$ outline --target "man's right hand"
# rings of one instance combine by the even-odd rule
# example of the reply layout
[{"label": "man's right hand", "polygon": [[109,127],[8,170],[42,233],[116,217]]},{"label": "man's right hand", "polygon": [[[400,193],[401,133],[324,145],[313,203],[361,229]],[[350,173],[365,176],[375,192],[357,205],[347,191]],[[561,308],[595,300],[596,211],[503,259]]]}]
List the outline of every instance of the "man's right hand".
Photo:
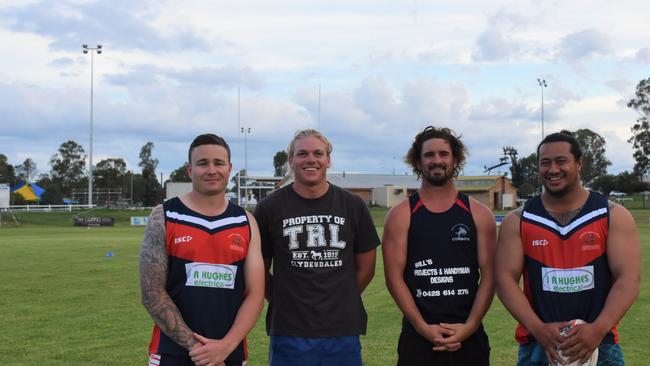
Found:
[{"label": "man's right hand", "polygon": [[557,352],[557,347],[567,339],[559,333],[562,328],[568,326],[570,322],[555,322],[553,323],[543,323],[534,329],[531,329],[531,332],[536,341],[544,348],[547,358],[550,364],[558,363],[564,365],[564,361]]},{"label": "man's right hand", "polygon": [[430,342],[434,344],[433,351],[455,351],[461,348],[461,342],[446,343],[448,342],[441,342],[440,340],[454,335],[455,331],[452,329],[443,327],[437,324],[427,324],[423,329],[417,330],[421,335]]}]

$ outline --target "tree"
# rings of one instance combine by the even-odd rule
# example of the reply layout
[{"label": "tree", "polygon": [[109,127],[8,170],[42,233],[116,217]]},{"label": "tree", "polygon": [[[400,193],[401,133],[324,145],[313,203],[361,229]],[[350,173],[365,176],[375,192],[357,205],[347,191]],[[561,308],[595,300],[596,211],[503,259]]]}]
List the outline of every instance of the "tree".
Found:
[{"label": "tree", "polygon": [[50,161],[51,171],[51,177],[52,181],[60,186],[61,190],[64,195],[71,195],[72,188],[79,187],[83,184],[86,160],[86,156],[83,147],[74,141],[68,140],[60,145],[57,153],[51,157]]},{"label": "tree", "polygon": [[148,142],[142,146],[139,156],[140,160],[139,167],[142,167],[142,175],[144,187],[144,193],[142,199],[143,204],[146,206],[152,206],[161,202],[162,200],[162,188],[156,177],[155,173],[159,160],[152,157],[152,152],[154,145],[152,142]]},{"label": "tree", "polygon": [[5,155],[0,153],[0,183],[8,183],[11,185],[15,185],[16,183],[15,169],[12,165],[8,163],[8,159]]},{"label": "tree", "polygon": [[[231,176],[231,181],[233,185],[230,191],[233,192],[238,193],[238,188],[240,182],[243,188],[247,185],[247,174],[245,169],[241,169],[239,172]],[[244,192],[241,192],[242,197],[244,194]]]},{"label": "tree", "polygon": [[627,142],[632,143],[634,151],[633,156],[636,162],[634,168],[634,173],[640,177],[650,174],[650,125],[649,121],[650,117],[650,78],[639,81],[637,87],[635,97],[628,102],[627,106],[634,109],[639,115],[635,124],[631,127],[632,136]]},{"label": "tree", "polygon": [[63,194],[61,193],[61,189],[58,184],[53,182],[47,174],[41,174],[36,182],[40,186],[45,189],[40,198],[40,204],[63,204]]},{"label": "tree", "polygon": [[591,188],[605,195],[609,195],[613,191],[623,192],[627,194],[632,194],[638,192],[644,191],[649,189],[648,184],[640,180],[639,176],[638,176],[632,172],[625,171],[617,175],[604,175],[596,178],[591,186]]},{"label": "tree", "polygon": [[511,179],[514,186],[518,189],[519,197],[525,197],[534,193],[537,189],[538,184],[537,171],[537,156],[535,152],[526,157],[519,159],[517,150],[513,147],[507,146],[503,148],[504,155],[509,157],[511,161],[511,165],[510,169],[511,173]]},{"label": "tree", "polygon": [[10,195],[10,201],[11,205],[21,205],[34,204],[34,202],[29,202],[20,194],[16,192],[11,192]]},{"label": "tree", "polygon": [[627,194],[634,194],[632,193],[643,191],[648,189],[647,184],[641,181],[640,177],[633,172],[625,171],[616,176],[616,187],[618,191],[623,192]]},{"label": "tree", "polygon": [[598,177],[594,179],[591,185],[591,189],[592,189],[605,195],[609,195],[610,192],[618,190],[617,187],[617,177],[611,174],[607,174]]},{"label": "tree", "polygon": [[59,205],[63,204],[63,195],[57,187],[52,186],[44,191],[41,195],[39,202],[44,205]]},{"label": "tree", "polygon": [[284,176],[287,172],[287,168],[286,164],[288,159],[288,155],[286,151],[282,150],[276,153],[273,159],[274,171],[274,176],[279,177]]},{"label": "tree", "polygon": [[518,154],[517,150],[514,147],[508,146],[502,148],[503,150],[504,156],[509,157],[511,162],[510,170],[511,174],[511,181],[514,186],[519,187],[523,182],[521,171],[521,167],[517,158]]},{"label": "tree", "polygon": [[574,136],[581,147],[583,153],[582,158],[582,165],[580,175],[582,180],[585,185],[591,185],[594,179],[600,176],[607,174],[607,166],[611,165],[611,163],[605,156],[605,139],[597,133],[594,132],[589,129],[580,129],[574,132]]},{"label": "tree", "polygon": [[538,177],[538,170],[537,153],[531,153],[531,154],[519,160],[522,178],[522,183],[519,188],[519,192],[522,197],[525,197],[534,194],[538,189],[539,184]]},{"label": "tree", "polygon": [[28,158],[20,165],[15,166],[16,178],[20,181],[29,182],[36,177],[37,172],[36,163],[30,158]]},{"label": "tree", "polygon": [[125,177],[127,173],[125,160],[119,158],[109,158],[101,161],[96,165],[94,173],[96,185],[99,187],[112,188],[117,188],[122,186]]},{"label": "tree", "polygon": [[187,162],[172,172],[169,177],[169,181],[174,182],[191,182],[191,180],[188,174],[188,163]]}]

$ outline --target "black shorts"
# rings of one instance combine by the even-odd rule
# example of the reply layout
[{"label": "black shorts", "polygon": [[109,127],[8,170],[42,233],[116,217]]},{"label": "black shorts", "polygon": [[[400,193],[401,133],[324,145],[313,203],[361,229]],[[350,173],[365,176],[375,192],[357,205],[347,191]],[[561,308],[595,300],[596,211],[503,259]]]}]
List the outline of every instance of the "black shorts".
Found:
[{"label": "black shorts", "polygon": [[[189,356],[185,356],[166,354],[150,354],[148,366],[195,366],[190,357]],[[225,361],[225,366],[243,366],[243,361]]]},{"label": "black shorts", "polygon": [[458,350],[453,352],[443,351],[433,351],[434,344],[428,341],[418,333],[402,332],[399,339],[398,346],[398,366],[430,365],[465,366],[489,366],[489,359],[490,349],[488,337],[482,327],[479,330],[462,342],[462,347]]}]

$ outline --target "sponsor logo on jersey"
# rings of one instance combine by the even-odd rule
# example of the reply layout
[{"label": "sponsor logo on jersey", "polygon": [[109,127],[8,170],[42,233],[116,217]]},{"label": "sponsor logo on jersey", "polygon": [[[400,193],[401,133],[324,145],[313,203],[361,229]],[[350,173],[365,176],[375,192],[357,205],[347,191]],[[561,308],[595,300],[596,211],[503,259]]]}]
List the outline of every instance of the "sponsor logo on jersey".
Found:
[{"label": "sponsor logo on jersey", "polygon": [[580,235],[579,239],[581,243],[581,250],[586,251],[592,250],[596,250],[600,249],[602,240],[601,241],[601,236],[597,233],[592,231],[588,231]]},{"label": "sponsor logo on jersey", "polygon": [[237,267],[232,265],[218,264],[198,263],[194,262],[185,264],[187,281],[186,279],[186,286],[201,287],[215,288],[230,289],[234,289],[235,285],[235,280],[237,271]]},{"label": "sponsor logo on jersey", "polygon": [[549,244],[550,243],[548,240],[544,239],[535,239],[537,240],[532,240],[531,245],[534,247],[541,246],[545,246]]},{"label": "sponsor logo on jersey", "polygon": [[193,238],[192,236],[188,235],[185,236],[177,237],[174,238],[174,244],[176,244],[189,243]]},{"label": "sponsor logo on jersey", "polygon": [[542,287],[544,291],[560,293],[574,293],[589,290],[594,288],[594,265],[579,267],[567,269],[561,269],[546,267],[541,267],[542,281]]},{"label": "sponsor logo on jersey", "polygon": [[469,235],[470,231],[468,227],[461,223],[452,227],[451,232],[452,236],[451,241],[454,242],[465,242],[470,241]]},{"label": "sponsor logo on jersey", "polygon": [[244,246],[244,239],[241,235],[237,233],[233,233],[228,236],[228,240],[230,241],[229,246],[230,249],[235,251],[242,252],[244,251],[243,244]]}]

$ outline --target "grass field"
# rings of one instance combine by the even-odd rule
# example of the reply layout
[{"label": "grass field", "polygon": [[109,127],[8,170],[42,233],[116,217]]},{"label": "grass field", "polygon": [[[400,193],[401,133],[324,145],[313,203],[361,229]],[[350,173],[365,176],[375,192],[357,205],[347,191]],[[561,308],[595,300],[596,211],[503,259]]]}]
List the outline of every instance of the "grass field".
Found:
[{"label": "grass field", "polygon": [[[82,213],[87,216],[112,216],[116,218],[116,226],[107,228],[72,228],[72,217],[80,213],[20,213],[21,227],[16,227],[7,215],[3,213],[0,232],[0,365],[144,365],[152,322],[140,303],[138,279],[138,252],[144,228],[127,226],[129,216],[146,215],[141,211],[95,211]],[[402,318],[384,286],[381,255],[378,255],[377,275],[363,296],[369,317],[368,334],[362,338],[364,364],[377,366],[394,365],[396,358],[396,344]],[[650,354],[645,329],[650,323],[650,285],[644,280],[640,297],[621,323],[622,344],[628,365],[648,365]],[[491,365],[515,365],[516,347],[513,336],[515,322],[496,299],[484,321],[492,345]],[[263,315],[248,338],[251,355],[249,365],[266,365],[268,338],[264,331]],[[641,235],[643,250],[643,279],[649,274],[650,210],[633,210]],[[381,234],[384,210],[373,209],[372,213]],[[114,256],[105,256],[110,251]]]}]

